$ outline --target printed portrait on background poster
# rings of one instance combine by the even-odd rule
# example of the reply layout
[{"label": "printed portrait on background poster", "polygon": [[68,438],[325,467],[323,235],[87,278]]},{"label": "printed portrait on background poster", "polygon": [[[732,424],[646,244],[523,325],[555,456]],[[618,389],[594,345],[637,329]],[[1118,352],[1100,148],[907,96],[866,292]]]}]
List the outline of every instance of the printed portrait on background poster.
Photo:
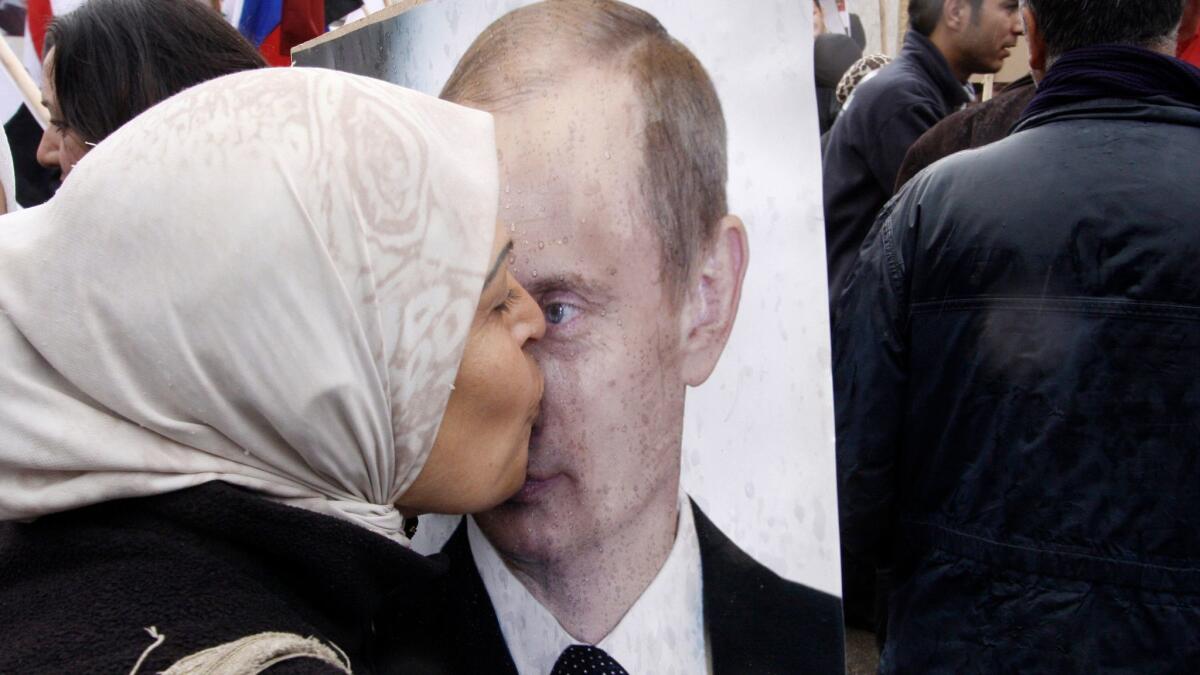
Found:
[{"label": "printed portrait on background poster", "polygon": [[379,14],[296,53],[296,65],[317,65],[373,75],[494,115],[502,187],[500,217],[514,241],[511,270],[543,308],[547,334],[530,349],[547,378],[543,408],[532,437],[526,484],[508,503],[460,521],[423,518],[419,537],[428,551],[444,551],[452,563],[444,627],[463,648],[459,666],[548,673],[592,658],[635,672],[840,672],[843,662],[828,335],[815,108],[812,101],[811,20],[801,3],[777,3],[752,14],[723,3],[586,0],[488,3],[438,0],[401,12]]}]

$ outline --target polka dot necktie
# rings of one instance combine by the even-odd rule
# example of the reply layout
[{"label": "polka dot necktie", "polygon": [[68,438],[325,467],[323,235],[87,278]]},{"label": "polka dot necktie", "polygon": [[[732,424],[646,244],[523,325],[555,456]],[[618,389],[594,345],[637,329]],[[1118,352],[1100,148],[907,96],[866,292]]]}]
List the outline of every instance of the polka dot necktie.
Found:
[{"label": "polka dot necktie", "polygon": [[616,661],[604,651],[593,646],[573,645],[565,649],[553,666],[551,675],[628,675],[627,671]]}]

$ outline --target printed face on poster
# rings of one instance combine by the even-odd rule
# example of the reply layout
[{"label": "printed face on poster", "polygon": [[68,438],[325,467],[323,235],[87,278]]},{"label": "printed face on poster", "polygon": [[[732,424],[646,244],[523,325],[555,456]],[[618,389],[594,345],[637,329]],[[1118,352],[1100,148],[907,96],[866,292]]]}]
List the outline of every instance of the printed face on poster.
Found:
[{"label": "printed face on poster", "polygon": [[[454,545],[477,566],[511,650],[513,625],[523,625],[522,642],[569,640],[609,645],[644,664],[687,664],[685,653],[721,661],[719,603],[746,590],[719,588],[734,578],[762,579],[763,602],[809,603],[795,611],[826,612],[840,626],[834,435],[818,138],[812,68],[811,7],[795,2],[756,3],[753,13],[735,3],[653,0],[632,2],[642,12],[587,17],[604,3],[567,3],[551,12],[522,0],[436,0],[385,11],[308,44],[294,54],[295,65],[328,67],[380,78],[494,114],[502,184],[499,214],[516,247],[510,266],[545,311],[548,333],[532,350],[546,377],[546,399],[530,448],[529,481],[512,501],[461,526],[457,518],[422,517],[416,545],[427,552]],[[615,634],[689,613],[701,624],[690,633],[682,621],[638,647],[622,646]],[[512,654],[520,670],[543,655]],[[578,580],[579,570],[594,570],[590,584]],[[660,23],[670,37],[651,38]]]}]

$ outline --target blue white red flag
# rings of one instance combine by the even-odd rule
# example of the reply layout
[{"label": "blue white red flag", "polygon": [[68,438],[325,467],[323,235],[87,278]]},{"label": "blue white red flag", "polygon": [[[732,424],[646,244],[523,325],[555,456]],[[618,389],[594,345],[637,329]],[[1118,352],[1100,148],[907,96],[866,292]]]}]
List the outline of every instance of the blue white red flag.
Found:
[{"label": "blue white red flag", "polygon": [[249,40],[258,47],[268,62],[274,65],[285,66],[290,64],[290,54],[292,48],[325,32],[328,23],[325,0],[242,0],[241,11],[236,24],[240,32]]}]

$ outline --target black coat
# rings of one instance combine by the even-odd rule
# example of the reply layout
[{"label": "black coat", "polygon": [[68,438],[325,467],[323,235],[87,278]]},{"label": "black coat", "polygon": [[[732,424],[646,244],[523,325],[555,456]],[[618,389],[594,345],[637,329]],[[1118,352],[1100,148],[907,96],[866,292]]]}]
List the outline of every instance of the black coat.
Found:
[{"label": "black coat", "polygon": [[891,196],[900,167],[910,146],[925,132],[969,100],[966,90],[955,78],[945,58],[931,41],[915,32],[909,31],[900,55],[871,78],[858,86],[830,131],[823,159],[824,204],[830,297],[837,298],[865,237],[881,208]]},{"label": "black coat", "polygon": [[850,37],[836,33],[827,33],[816,37],[814,41],[814,67],[819,131],[823,135],[832,127],[841,108],[836,98],[836,91],[841,79],[851,66],[862,57],[862,47]]},{"label": "black coat", "polygon": [[[149,655],[139,673],[155,673],[196,652],[265,631],[288,632],[334,644],[348,654],[354,673],[372,673],[375,646],[373,621],[386,601],[392,623],[419,611],[424,602],[419,593],[446,567],[352,523],[272,502],[225,483],[215,482],[155,497],[119,500],[38,519],[30,524],[4,524],[0,537],[0,673],[128,673],[152,641],[144,629],[153,626],[167,639]],[[337,671],[318,662],[293,660],[268,672],[328,673]]]},{"label": "black coat", "polygon": [[[762,675],[774,673],[841,674],[845,669],[841,604],[837,598],[779,577],[738,548],[692,503],[700,549],[705,623],[709,636],[715,675]],[[397,674],[406,672],[516,675],[517,671],[510,656],[493,607],[470,550],[464,521],[443,549],[450,562],[450,574],[440,583],[440,614],[426,613],[420,637],[414,635],[411,623],[402,637],[405,645],[425,645],[425,652],[411,646],[395,657],[389,670]]]},{"label": "black coat", "polygon": [[839,492],[846,601],[850,607],[870,592],[876,568],[891,568],[887,641],[882,658],[882,672],[1192,673],[1200,662],[1200,235],[1200,107],[1160,100],[1100,100],[1059,108],[1025,121],[1004,141],[949,157],[916,177],[888,207],[865,247],[838,312],[835,351]]}]

